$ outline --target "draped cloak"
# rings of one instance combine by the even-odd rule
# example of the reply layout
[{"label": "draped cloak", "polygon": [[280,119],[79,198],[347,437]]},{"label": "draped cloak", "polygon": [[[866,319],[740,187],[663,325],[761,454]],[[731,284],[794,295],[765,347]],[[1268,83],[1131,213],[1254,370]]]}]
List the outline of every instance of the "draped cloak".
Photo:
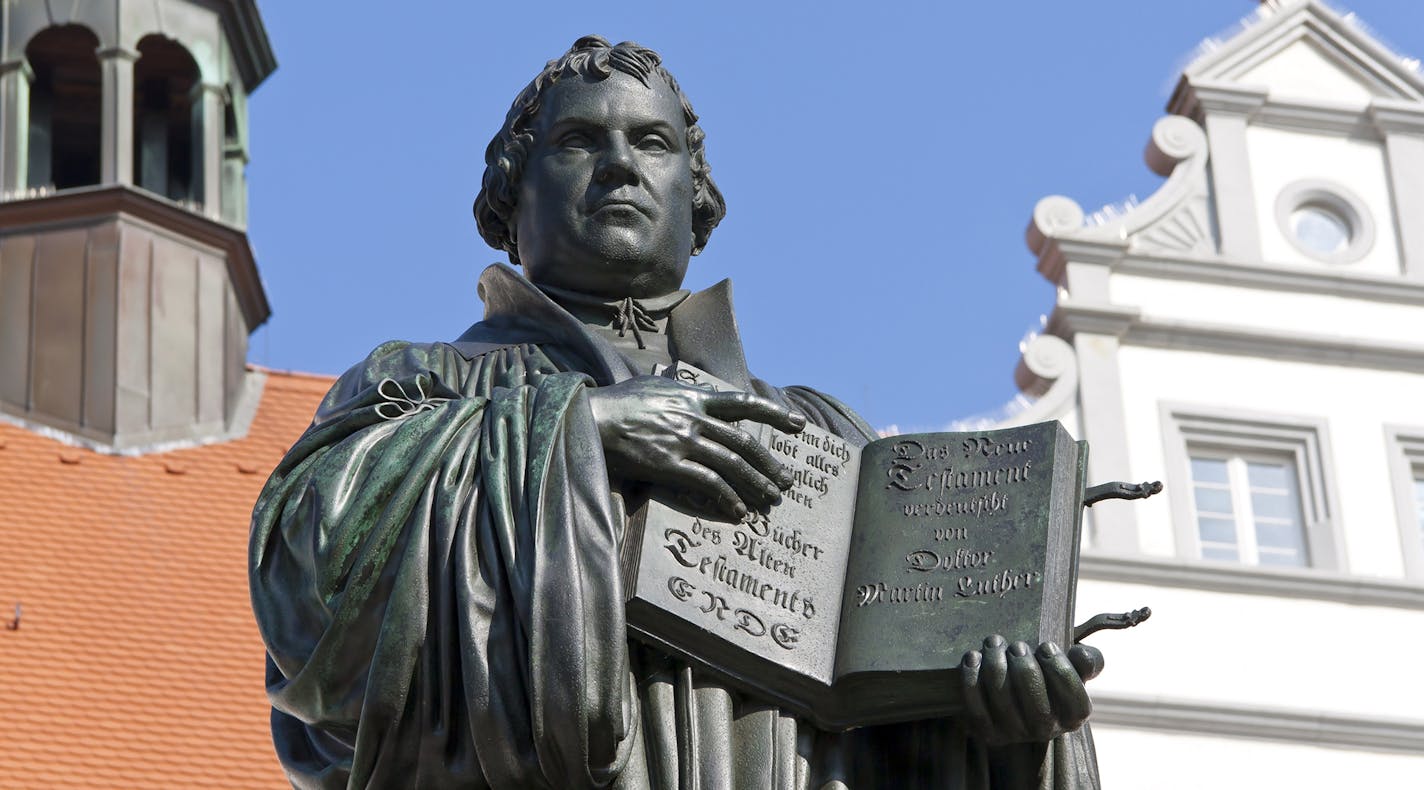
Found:
[{"label": "draped cloak", "polygon": [[[277,755],[297,788],[655,788],[669,790],[934,787],[958,790],[1097,787],[1096,769],[1086,728],[1046,744],[985,749],[949,719],[828,733],[627,638],[619,552],[625,524],[622,494],[610,486],[600,440],[583,392],[647,373],[511,269],[495,264],[480,279],[487,315],[454,343],[384,343],[333,385],[308,429],[273,472],[255,507],[250,542],[250,594],[267,650],[267,683]],[[725,282],[688,298],[672,311],[667,332],[672,356],[802,412],[811,421],[860,445],[874,437],[866,423],[833,398],[802,387],[777,389],[748,375]]]}]

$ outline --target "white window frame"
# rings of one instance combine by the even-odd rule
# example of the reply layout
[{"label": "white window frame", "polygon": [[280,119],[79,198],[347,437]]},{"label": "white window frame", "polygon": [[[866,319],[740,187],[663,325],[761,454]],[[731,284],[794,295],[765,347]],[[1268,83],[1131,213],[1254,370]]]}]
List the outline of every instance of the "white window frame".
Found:
[{"label": "white window frame", "polygon": [[1192,454],[1254,458],[1288,459],[1294,465],[1309,564],[1300,570],[1343,571],[1346,567],[1343,536],[1340,528],[1333,477],[1326,465],[1331,457],[1326,422],[1318,418],[1264,414],[1192,404],[1162,404],[1166,490],[1171,505],[1178,558],[1220,567],[1251,569],[1270,567],[1245,563],[1202,559],[1190,462]]},{"label": "white window frame", "polygon": [[1411,579],[1424,579],[1424,538],[1421,534],[1415,491],[1415,481],[1424,471],[1424,427],[1412,426],[1386,425],[1385,429],[1389,466],[1395,499],[1405,573]]},{"label": "white window frame", "polygon": [[[1299,483],[1300,475],[1293,456],[1276,453],[1264,453],[1253,450],[1244,451],[1240,448],[1211,445],[1190,445],[1188,449],[1189,471],[1192,460],[1209,459],[1221,461],[1226,464],[1228,479],[1226,490],[1231,500],[1232,516],[1236,538],[1235,544],[1239,559],[1232,563],[1256,567],[1314,568],[1314,559],[1305,535],[1304,513],[1299,511],[1297,525],[1302,531],[1306,563],[1299,566],[1273,566],[1260,562],[1257,529],[1259,524],[1252,505],[1252,489],[1248,476],[1248,463],[1286,464],[1290,466],[1295,476],[1292,493],[1298,510],[1302,510]],[[1200,533],[1199,512],[1193,495],[1193,523],[1197,524],[1196,543],[1196,556],[1200,557],[1204,553]],[[1200,481],[1193,479],[1190,484],[1194,493]]]}]

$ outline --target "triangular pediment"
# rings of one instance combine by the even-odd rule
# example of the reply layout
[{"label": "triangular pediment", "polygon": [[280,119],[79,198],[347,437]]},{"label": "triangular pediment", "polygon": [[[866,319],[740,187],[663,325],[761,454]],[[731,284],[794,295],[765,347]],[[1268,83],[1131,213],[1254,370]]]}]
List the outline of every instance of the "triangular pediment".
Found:
[{"label": "triangular pediment", "polygon": [[1380,91],[1378,83],[1354,69],[1342,68],[1338,52],[1333,52],[1312,36],[1306,35],[1287,45],[1268,58],[1245,71],[1238,79],[1240,83],[1265,87],[1269,97],[1307,99],[1328,97],[1334,101],[1353,104],[1364,103],[1379,97],[1392,97],[1390,93]]},{"label": "triangular pediment", "polygon": [[1189,83],[1235,84],[1244,87],[1265,88],[1272,99],[1364,105],[1377,98],[1424,102],[1424,77],[1353,23],[1315,0],[1306,0],[1268,11],[1243,31],[1222,42],[1192,62],[1183,73]]}]

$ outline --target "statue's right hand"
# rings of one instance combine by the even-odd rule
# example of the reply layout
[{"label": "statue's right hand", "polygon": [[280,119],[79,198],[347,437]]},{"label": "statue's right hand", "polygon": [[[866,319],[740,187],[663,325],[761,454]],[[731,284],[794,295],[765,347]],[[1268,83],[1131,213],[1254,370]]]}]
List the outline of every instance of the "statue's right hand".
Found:
[{"label": "statue's right hand", "polygon": [[643,376],[605,387],[590,388],[587,393],[610,474],[622,480],[650,483],[712,502],[727,515],[739,520],[750,510],[765,508],[779,499],[781,491],[791,486],[791,473],[751,435],[732,424],[740,420],[759,422],[787,433],[799,433],[807,423],[804,416],[765,398],[743,392],[715,392],[683,385],[661,377]]}]

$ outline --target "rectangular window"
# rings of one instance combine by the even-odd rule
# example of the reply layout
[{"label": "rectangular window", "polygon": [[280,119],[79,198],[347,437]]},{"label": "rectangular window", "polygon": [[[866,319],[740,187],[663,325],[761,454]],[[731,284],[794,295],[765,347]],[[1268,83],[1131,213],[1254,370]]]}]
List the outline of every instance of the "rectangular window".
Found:
[{"label": "rectangular window", "polygon": [[1419,531],[1419,535],[1421,542],[1421,546],[1424,546],[1424,470],[1419,470],[1414,479],[1415,518]]},{"label": "rectangular window", "polygon": [[1298,476],[1294,463],[1287,459],[1246,458],[1240,455],[1193,454],[1190,461],[1200,552],[1203,559],[1272,566],[1307,567],[1309,563],[1298,489]]},{"label": "rectangular window", "polygon": [[1329,454],[1326,427],[1323,420],[1230,412],[1214,408],[1163,404],[1167,491],[1172,507],[1179,556],[1216,562],[1282,568],[1340,568],[1342,539],[1333,516],[1335,496],[1326,465]]},{"label": "rectangular window", "polygon": [[1424,427],[1412,426],[1386,426],[1386,442],[1400,532],[1401,547],[1406,575],[1413,579],[1424,579]]}]

